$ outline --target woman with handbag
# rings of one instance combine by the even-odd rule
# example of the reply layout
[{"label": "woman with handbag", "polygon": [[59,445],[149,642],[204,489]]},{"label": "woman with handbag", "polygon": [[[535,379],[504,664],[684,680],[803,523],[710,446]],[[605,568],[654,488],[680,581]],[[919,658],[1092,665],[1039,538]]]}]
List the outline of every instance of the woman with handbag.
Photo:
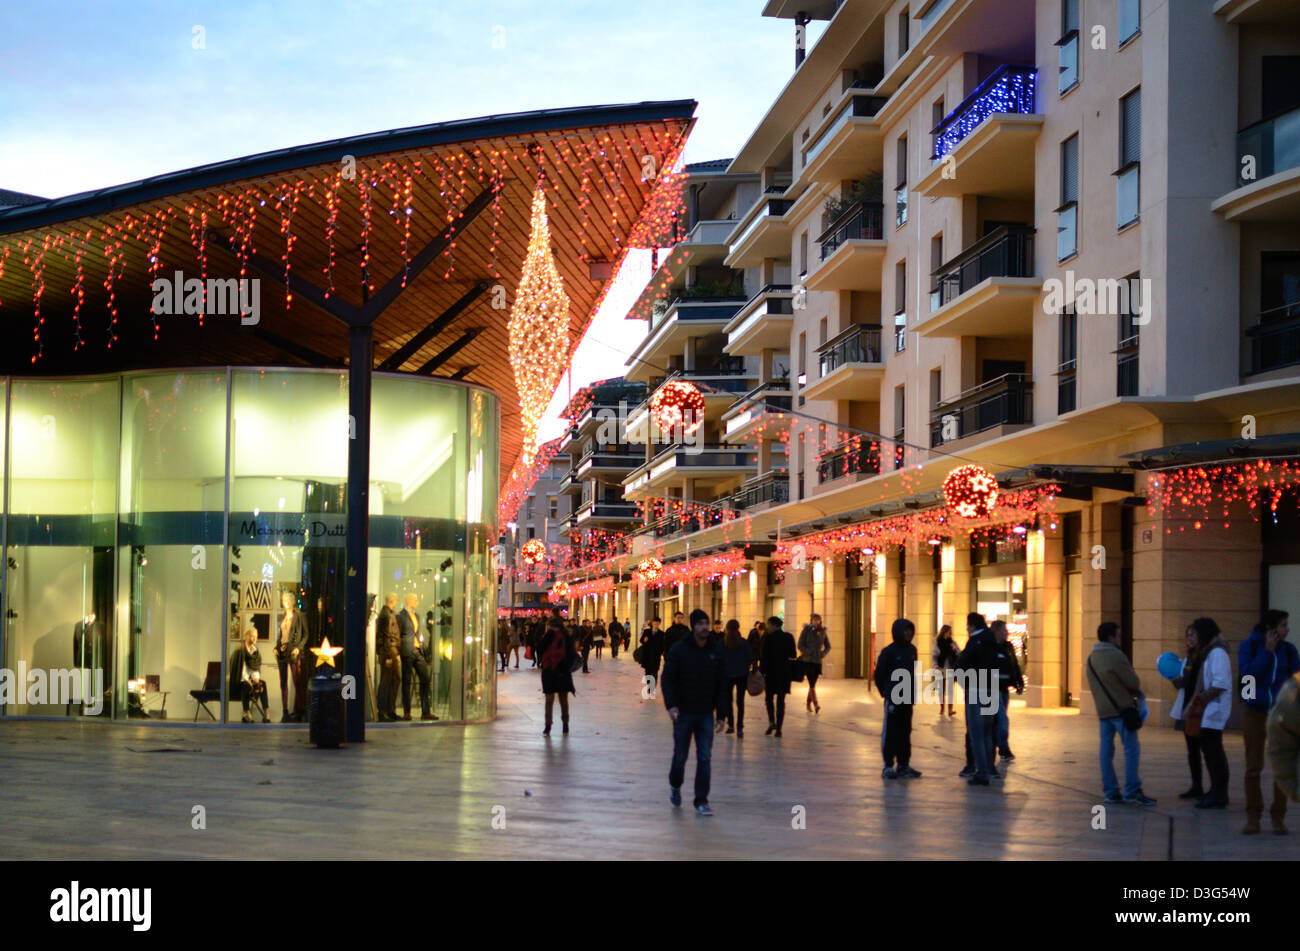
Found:
[{"label": "woman with handbag", "polygon": [[1183,660],[1182,673],[1171,681],[1177,692],[1171,713],[1177,729],[1183,730],[1192,785],[1189,789],[1179,795],[1179,799],[1191,799],[1200,800],[1205,794],[1202,781],[1203,773],[1199,736],[1186,731],[1185,715],[1189,710],[1199,677],[1200,665],[1200,656],[1197,649],[1198,639],[1195,629],[1188,627],[1185,633],[1187,655]]},{"label": "woman with handbag", "polygon": [[767,632],[762,641],[762,651],[760,659],[760,669],[765,683],[765,704],[770,724],[765,734],[781,737],[785,710],[785,696],[790,693],[793,665],[796,661],[796,647],[794,637],[783,629],[781,618],[774,616],[767,621]]},{"label": "woman with handbag", "polygon": [[552,725],[553,704],[558,693],[560,703],[563,734],[569,734],[569,713],[568,694],[575,693],[572,671],[581,661],[575,645],[575,639],[566,628],[562,619],[556,618],[551,621],[539,648],[542,686],[545,697],[545,723],[543,735],[549,735]]},{"label": "woman with handbag", "polygon": [[1191,703],[1185,714],[1185,731],[1197,737],[1210,779],[1210,789],[1197,804],[1197,808],[1226,808],[1228,800],[1229,765],[1223,747],[1223,735],[1231,710],[1232,684],[1232,670],[1226,642],[1222,639],[1218,625],[1211,618],[1203,617],[1194,620],[1188,629],[1196,635],[1200,666]]},{"label": "woman with handbag", "polygon": [[810,622],[802,628],[798,643],[799,660],[802,662],[809,687],[806,699],[806,709],[810,712],[820,713],[820,706],[816,693],[816,683],[821,674],[824,659],[831,649],[829,638],[820,615],[815,613],[810,616]]},{"label": "woman with handbag", "polygon": [[732,619],[726,624],[723,642],[724,666],[728,694],[727,733],[735,733],[738,738],[743,738],[744,700],[748,684],[748,676],[753,660],[748,642],[741,637],[739,621]]}]

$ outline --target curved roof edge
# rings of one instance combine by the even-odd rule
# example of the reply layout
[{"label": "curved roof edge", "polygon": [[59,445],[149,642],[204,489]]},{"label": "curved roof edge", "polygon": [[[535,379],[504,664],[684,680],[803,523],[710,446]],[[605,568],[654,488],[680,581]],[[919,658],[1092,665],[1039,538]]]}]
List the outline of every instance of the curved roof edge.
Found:
[{"label": "curved roof edge", "polygon": [[109,211],[187,191],[333,162],[344,154],[360,157],[481,139],[637,123],[693,119],[697,101],[688,99],[538,110],[448,121],[364,134],[259,153],[150,177],[142,180],[0,210],[0,235]]}]

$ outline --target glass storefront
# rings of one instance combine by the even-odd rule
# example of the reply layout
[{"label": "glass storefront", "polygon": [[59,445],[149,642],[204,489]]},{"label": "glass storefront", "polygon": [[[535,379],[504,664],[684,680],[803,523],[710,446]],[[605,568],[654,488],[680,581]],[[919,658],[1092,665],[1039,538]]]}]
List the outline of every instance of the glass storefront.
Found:
[{"label": "glass storefront", "polygon": [[[0,699],[5,716],[75,716],[232,722],[294,719],[319,644],[343,645],[349,382],[341,371],[232,369],[126,374],[88,380],[10,380],[8,388],[3,657],[20,689]],[[440,721],[488,720],[496,712],[490,641],[496,594],[489,552],[495,539],[499,422],[496,396],[468,385],[379,373],[373,379],[367,641],[367,681],[356,690],[370,720],[377,718],[382,675],[375,635],[376,614],[391,595],[409,615],[410,662],[403,665],[414,720],[426,704]],[[44,672],[45,690],[34,692],[28,672]],[[395,705],[399,718],[406,708],[406,682]]]}]

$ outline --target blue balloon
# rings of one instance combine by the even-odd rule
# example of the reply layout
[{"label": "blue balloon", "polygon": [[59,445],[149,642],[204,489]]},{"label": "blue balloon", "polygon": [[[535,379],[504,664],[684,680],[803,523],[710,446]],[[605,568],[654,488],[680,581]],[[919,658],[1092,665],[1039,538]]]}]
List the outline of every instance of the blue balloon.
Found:
[{"label": "blue balloon", "polygon": [[1167,652],[1160,655],[1157,661],[1157,669],[1160,675],[1168,679],[1172,680],[1179,676],[1182,672],[1183,666],[1182,660],[1173,652]]}]

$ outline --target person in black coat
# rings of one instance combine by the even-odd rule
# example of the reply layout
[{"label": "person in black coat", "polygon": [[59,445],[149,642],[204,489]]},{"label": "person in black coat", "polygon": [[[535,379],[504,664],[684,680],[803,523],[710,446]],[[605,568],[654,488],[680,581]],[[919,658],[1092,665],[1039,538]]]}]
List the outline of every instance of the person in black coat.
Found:
[{"label": "person in black coat", "polygon": [[894,620],[891,630],[892,642],[881,651],[874,670],[874,682],[884,702],[885,708],[881,745],[885,765],[882,774],[885,779],[905,778],[919,778],[922,774],[910,766],[912,718],[914,705],[918,698],[918,686],[915,671],[917,651],[912,642],[915,632],[914,624],[905,618]]},{"label": "person in black coat", "polygon": [[658,617],[654,617],[647,628],[643,630],[639,642],[639,648],[641,652],[639,663],[646,675],[651,678],[650,691],[650,699],[654,699],[658,678],[660,661],[665,649],[664,633],[659,627],[660,622]]},{"label": "person in black coat", "polygon": [[982,614],[972,612],[967,616],[968,642],[956,660],[964,687],[967,740],[971,749],[971,762],[960,774],[968,777],[969,785],[988,785],[990,778],[998,775],[994,765],[997,726],[999,662],[995,638],[989,629]]},{"label": "person in black coat", "polygon": [[611,620],[608,626],[611,648],[611,659],[617,659],[619,649],[623,642],[624,638],[624,629],[622,624],[616,618]]},{"label": "person in black coat", "polygon": [[727,702],[725,663],[720,642],[711,636],[708,614],[696,608],[691,615],[692,632],[689,637],[679,640],[666,654],[662,681],[664,701],[673,724],[674,748],[669,774],[671,803],[677,807],[681,802],[680,792],[692,737],[695,741],[697,757],[694,803],[697,813],[702,816],[713,815],[708,802],[711,779],[711,752],[714,731],[722,728]]},{"label": "person in black coat", "polygon": [[1004,621],[998,620],[991,623],[990,628],[994,635],[999,663],[999,703],[997,717],[996,743],[998,754],[1004,762],[1015,758],[1009,747],[1009,698],[1011,688],[1021,695],[1024,690],[1024,678],[1017,659],[1014,645],[1008,640],[1008,631]]},{"label": "person in black coat", "polygon": [[543,735],[550,735],[553,719],[553,704],[558,693],[560,703],[563,734],[569,733],[569,712],[568,695],[575,692],[572,670],[578,657],[576,640],[560,619],[552,619],[539,647],[542,687],[545,697],[545,723]]},{"label": "person in black coat", "polygon": [[692,632],[685,622],[687,617],[680,611],[674,614],[672,623],[664,634],[664,646],[663,650],[664,656],[678,641],[690,636]]},{"label": "person in black coat", "polygon": [[781,737],[785,710],[785,697],[790,691],[792,676],[791,666],[796,659],[797,652],[794,637],[783,629],[781,618],[774,616],[768,619],[766,635],[762,639],[759,667],[765,682],[765,704],[770,723],[765,735]]}]

